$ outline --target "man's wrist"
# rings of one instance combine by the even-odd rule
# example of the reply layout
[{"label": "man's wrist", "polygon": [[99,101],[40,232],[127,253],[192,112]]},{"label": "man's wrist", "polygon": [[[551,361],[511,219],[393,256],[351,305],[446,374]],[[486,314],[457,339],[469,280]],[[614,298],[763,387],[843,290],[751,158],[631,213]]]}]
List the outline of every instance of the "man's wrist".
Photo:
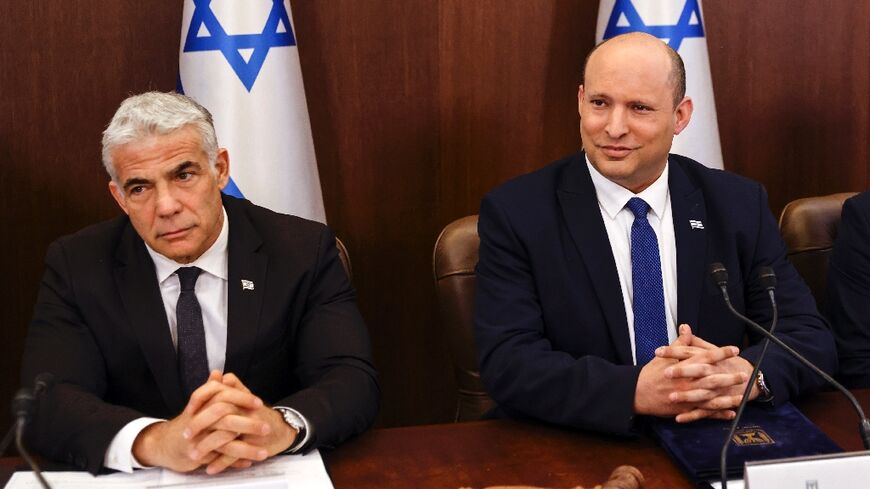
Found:
[{"label": "man's wrist", "polygon": [[309,433],[306,419],[297,411],[291,408],[280,406],[274,406],[273,408],[282,418],[287,425],[295,432],[295,436],[286,449],[280,453],[296,453],[306,442],[309,437]]},{"label": "man's wrist", "polygon": [[131,472],[135,469],[150,468],[150,467],[142,463],[135,457],[133,445],[139,435],[150,425],[164,421],[158,418],[142,417],[129,422],[114,436],[109,445],[104,456],[104,466],[107,468],[124,472]]},{"label": "man's wrist", "polygon": [[157,441],[157,433],[162,427],[166,425],[166,421],[159,421],[144,428],[136,437],[131,448],[131,452],[135,460],[144,467],[152,467],[161,466],[156,453],[160,449],[160,445]]}]

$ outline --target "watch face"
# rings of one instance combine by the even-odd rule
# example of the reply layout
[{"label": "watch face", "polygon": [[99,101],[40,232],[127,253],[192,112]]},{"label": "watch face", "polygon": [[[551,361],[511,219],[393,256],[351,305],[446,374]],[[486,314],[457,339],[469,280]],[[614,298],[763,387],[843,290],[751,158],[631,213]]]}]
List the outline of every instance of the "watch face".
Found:
[{"label": "watch face", "polygon": [[297,416],[291,411],[287,409],[278,409],[286,423],[298,431],[301,431],[304,426],[304,423],[301,423]]},{"label": "watch face", "polygon": [[292,419],[292,417],[285,414],[284,420],[292,427],[298,431],[301,429],[302,425],[299,423],[294,419]]},{"label": "watch face", "polygon": [[759,391],[758,399],[763,401],[771,399],[772,395],[764,379],[763,373],[759,371],[758,375],[756,379],[756,385]]}]

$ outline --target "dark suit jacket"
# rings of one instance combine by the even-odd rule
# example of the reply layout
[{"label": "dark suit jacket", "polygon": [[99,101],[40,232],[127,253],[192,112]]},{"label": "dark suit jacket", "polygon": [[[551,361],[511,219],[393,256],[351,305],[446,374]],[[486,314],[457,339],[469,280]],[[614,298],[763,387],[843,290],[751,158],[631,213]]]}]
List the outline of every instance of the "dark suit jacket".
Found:
[{"label": "dark suit jacket", "polygon": [[837,343],[840,362],[839,378],[849,387],[870,387],[870,190],[845,201],[838,233],[830,259],[829,275],[827,284],[829,309],[828,313]]},{"label": "dark suit jacket", "polygon": [[[592,182],[582,152],[502,185],[483,198],[479,217],[480,253],[475,311],[475,324],[482,378],[489,391],[506,415],[528,416],[563,425],[616,433],[629,433],[633,426],[633,400],[640,367],[633,366],[627,322],[617,271]],[[685,157],[671,155],[668,181],[675,229],[677,269],[678,323],[688,323],[697,335],[717,345],[743,345],[747,334],[753,345],[740,353],[752,363],[759,353],[758,338],[731,315],[707,273],[709,263],[722,262],[730,272],[729,291],[735,307],[764,325],[770,324],[771,308],[767,295],[754,280],[759,266],[773,266],[779,281],[777,296],[779,311],[778,336],[829,372],[837,366],[832,336],[816,309],[811,293],[786,258],[786,250],[767,204],[767,196],[761,185],[729,173],[709,169]],[[784,401],[820,383],[814,375],[777,348],[770,347],[761,367],[777,401]],[[693,229],[688,220],[701,221],[704,229]]]},{"label": "dark suit jacket", "polygon": [[[125,424],[141,416],[170,418],[179,414],[187,403],[177,373],[176,358],[152,260],[126,215],[88,228],[57,240],[48,248],[45,271],[25,346],[21,382],[30,386],[37,372],[52,372],[58,383],[43,401],[31,430],[34,447],[47,457],[95,472],[101,469],[108,444]],[[225,373],[233,372],[266,403],[291,407],[302,413],[313,427],[314,437],[309,447],[333,445],[369,426],[377,412],[378,388],[366,328],[355,304],[354,292],[338,257],[333,232],[321,224],[277,213],[225,195],[223,199],[229,222],[228,259],[228,316]],[[242,290],[241,279],[254,281],[254,290]]]}]

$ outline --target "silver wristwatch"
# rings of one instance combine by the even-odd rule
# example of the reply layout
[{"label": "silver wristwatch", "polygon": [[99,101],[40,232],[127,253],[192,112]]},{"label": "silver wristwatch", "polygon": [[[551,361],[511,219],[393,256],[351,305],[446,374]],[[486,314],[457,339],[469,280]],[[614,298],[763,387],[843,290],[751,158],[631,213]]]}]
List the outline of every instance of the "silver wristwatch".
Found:
[{"label": "silver wristwatch", "polygon": [[283,453],[293,453],[300,448],[306,437],[307,430],[303,419],[295,412],[289,408],[281,406],[276,406],[272,408],[280,413],[287,424],[297,431],[297,434],[293,442]]},{"label": "silver wristwatch", "polygon": [[759,391],[759,395],[756,399],[756,401],[761,402],[768,402],[773,399],[773,395],[770,390],[765,381],[763,373],[759,369],[758,375],[756,378],[756,386]]}]

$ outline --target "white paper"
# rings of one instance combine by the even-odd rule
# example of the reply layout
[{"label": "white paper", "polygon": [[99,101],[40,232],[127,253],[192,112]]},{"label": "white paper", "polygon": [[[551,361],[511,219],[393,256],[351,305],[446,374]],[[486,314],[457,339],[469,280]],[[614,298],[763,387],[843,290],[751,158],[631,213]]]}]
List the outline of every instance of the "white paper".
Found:
[{"label": "white paper", "polygon": [[[727,480],[727,489],[744,489],[744,481],[739,479],[733,480]],[[713,482],[711,480],[710,484],[712,488],[717,489],[721,489],[722,486],[721,481],[717,481]]]},{"label": "white paper", "polygon": [[[305,455],[278,456],[247,469],[239,470],[230,469],[218,475],[207,475],[202,471],[186,474],[182,474],[163,469],[139,470],[131,474],[123,473],[95,476],[85,472],[42,472],[45,478],[54,489],[81,489],[100,488],[123,489],[170,489],[191,487],[198,488],[242,489],[289,489],[293,488],[334,489],[325,469],[321,456],[316,449]],[[4,489],[41,489],[40,484],[32,472],[15,472]]]}]

